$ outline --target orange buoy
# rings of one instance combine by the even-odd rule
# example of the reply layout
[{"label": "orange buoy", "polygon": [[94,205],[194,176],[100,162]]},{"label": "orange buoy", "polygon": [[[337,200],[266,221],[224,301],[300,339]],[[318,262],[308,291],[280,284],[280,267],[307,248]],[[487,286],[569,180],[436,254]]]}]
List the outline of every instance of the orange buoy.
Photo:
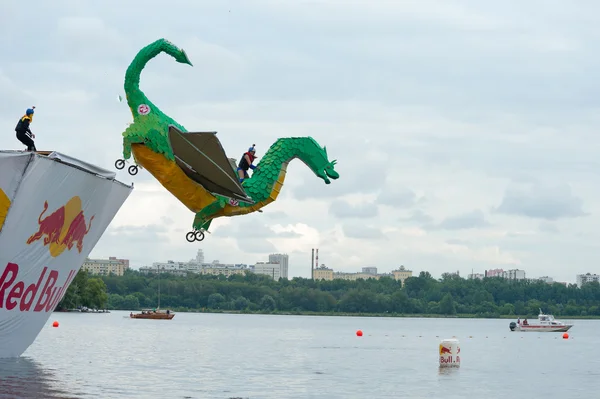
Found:
[{"label": "orange buoy", "polygon": [[569,334],[565,332],[563,335],[563,339],[568,339],[569,338]]},{"label": "orange buoy", "polygon": [[52,326],[56,328],[57,327],[59,327],[59,325],[58,321],[54,321]]},{"label": "orange buoy", "polygon": [[363,334],[362,330],[357,330],[356,333],[356,335],[360,337],[360,336],[364,335]]}]

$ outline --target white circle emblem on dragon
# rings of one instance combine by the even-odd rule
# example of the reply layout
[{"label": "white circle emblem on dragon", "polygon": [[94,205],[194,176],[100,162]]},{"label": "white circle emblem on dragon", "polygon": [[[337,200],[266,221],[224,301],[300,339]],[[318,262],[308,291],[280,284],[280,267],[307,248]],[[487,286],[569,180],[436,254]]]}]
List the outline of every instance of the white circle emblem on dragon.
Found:
[{"label": "white circle emblem on dragon", "polygon": [[141,115],[146,115],[150,113],[150,108],[149,106],[145,104],[140,104],[138,108],[138,113]]}]

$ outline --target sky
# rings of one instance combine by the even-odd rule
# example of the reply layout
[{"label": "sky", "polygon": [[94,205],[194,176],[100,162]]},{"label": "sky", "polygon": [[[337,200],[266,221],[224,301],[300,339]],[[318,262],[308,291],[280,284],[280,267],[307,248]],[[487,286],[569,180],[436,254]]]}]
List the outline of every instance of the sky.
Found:
[{"label": "sky", "polygon": [[338,271],[356,272],[371,265],[386,273],[403,265],[416,275],[427,270],[436,278],[445,272],[478,273],[497,268],[526,270],[527,277],[551,276],[558,281],[574,282],[577,273],[600,273],[600,181],[599,148],[600,3],[594,1],[508,0],[499,3],[476,0],[353,1],[183,0],[134,2],[77,0],[29,1],[25,11],[20,0],[2,0],[0,8],[0,149],[23,149],[14,136],[14,126],[27,107],[37,106],[32,128],[38,149],[60,151],[112,170],[122,151],[121,134],[133,118],[125,102],[119,102],[125,70],[139,49],[162,37],[185,49],[194,67],[178,63],[163,53],[151,61],[141,75],[141,88],[158,107],[191,131],[216,131],[229,157],[238,159],[254,143],[259,157],[280,137],[311,136],[326,148],[341,177],[327,185],[298,160],[291,161],[280,197],[259,213],[215,220],[204,242],[188,243],[184,234],[191,229],[194,215],[144,170],[134,176],[119,170],[117,178],[135,189],[89,256],[129,258],[133,269],[166,260],[189,261],[202,248],[207,261],[251,264],[268,259],[269,253],[288,253],[290,276],[310,277],[311,248],[319,248],[319,262]]}]

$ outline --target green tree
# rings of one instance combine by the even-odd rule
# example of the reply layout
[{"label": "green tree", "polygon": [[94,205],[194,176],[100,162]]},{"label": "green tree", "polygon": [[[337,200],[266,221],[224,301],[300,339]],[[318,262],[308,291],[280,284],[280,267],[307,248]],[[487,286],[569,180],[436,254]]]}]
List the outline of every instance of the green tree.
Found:
[{"label": "green tree", "polygon": [[243,310],[247,308],[249,304],[249,300],[242,296],[239,296],[234,302],[234,309],[239,310]]},{"label": "green tree", "polygon": [[271,311],[275,310],[276,306],[276,303],[274,299],[270,295],[266,295],[262,297],[260,305],[260,308],[264,310]]},{"label": "green tree", "polygon": [[103,280],[99,278],[92,278],[88,279],[82,294],[82,300],[88,307],[98,309],[104,309],[108,301],[108,295],[106,291],[106,286]]},{"label": "green tree", "polygon": [[127,308],[123,307],[124,299],[121,295],[117,294],[110,294],[108,297],[108,302],[107,307],[111,309],[115,309],[122,310]]},{"label": "green tree", "polygon": [[448,292],[442,299],[439,304],[439,309],[442,314],[448,315],[452,315],[456,314],[456,309],[454,301],[452,295]]},{"label": "green tree", "polygon": [[515,306],[509,303],[505,303],[504,305],[499,308],[499,310],[500,314],[505,315],[514,315],[515,313]]},{"label": "green tree", "polygon": [[140,308],[140,304],[138,298],[134,295],[129,294],[124,297],[122,304],[122,309],[127,310],[139,310]]},{"label": "green tree", "polygon": [[210,308],[217,309],[221,309],[223,306],[224,301],[225,303],[225,297],[222,295],[218,293],[212,293],[208,298],[208,307]]},{"label": "green tree", "polygon": [[103,303],[102,288],[92,279],[100,279],[105,282],[107,295],[106,305],[111,309],[137,309],[141,307],[156,307],[158,302],[158,283],[161,288],[161,306],[184,309],[198,309],[301,312],[340,312],[374,314],[391,312],[405,314],[459,314],[495,317],[502,315],[517,317],[536,317],[540,307],[545,311],[560,316],[577,316],[581,315],[600,316],[600,284],[591,283],[579,288],[575,285],[549,284],[533,281],[517,281],[500,278],[464,279],[455,274],[447,274],[436,280],[427,271],[406,280],[404,286],[391,278],[347,280],[317,281],[298,277],[274,281],[268,276],[252,274],[225,276],[213,276],[190,273],[186,276],[177,276],[166,273],[161,274],[159,281],[157,273],[145,274],[129,269],[123,276],[103,276],[90,278],[81,270],[66,292],[60,304],[65,307],[89,306],[96,307]]},{"label": "green tree", "polygon": [[83,301],[83,293],[85,289],[87,283],[88,277],[88,272],[82,268],[78,272],[73,280],[67,289],[63,297],[57,306],[57,309],[73,309],[77,308],[81,306],[87,306]]}]

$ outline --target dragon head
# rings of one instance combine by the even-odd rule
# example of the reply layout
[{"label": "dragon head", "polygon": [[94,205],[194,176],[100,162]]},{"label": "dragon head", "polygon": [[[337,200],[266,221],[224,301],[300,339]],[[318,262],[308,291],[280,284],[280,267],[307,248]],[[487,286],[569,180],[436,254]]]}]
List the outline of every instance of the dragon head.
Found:
[{"label": "dragon head", "polygon": [[187,64],[191,66],[193,66],[186,53],[184,50],[176,46],[171,42],[165,39],[164,40],[164,41],[167,46],[166,50],[164,51],[174,57],[177,62]]},{"label": "dragon head", "polygon": [[330,178],[335,180],[339,178],[339,173],[335,169],[336,160],[329,161],[327,153],[326,147],[321,148],[320,146],[316,146],[317,150],[313,152],[306,162],[309,167],[316,175],[318,177],[324,180],[326,184],[331,184]]}]

